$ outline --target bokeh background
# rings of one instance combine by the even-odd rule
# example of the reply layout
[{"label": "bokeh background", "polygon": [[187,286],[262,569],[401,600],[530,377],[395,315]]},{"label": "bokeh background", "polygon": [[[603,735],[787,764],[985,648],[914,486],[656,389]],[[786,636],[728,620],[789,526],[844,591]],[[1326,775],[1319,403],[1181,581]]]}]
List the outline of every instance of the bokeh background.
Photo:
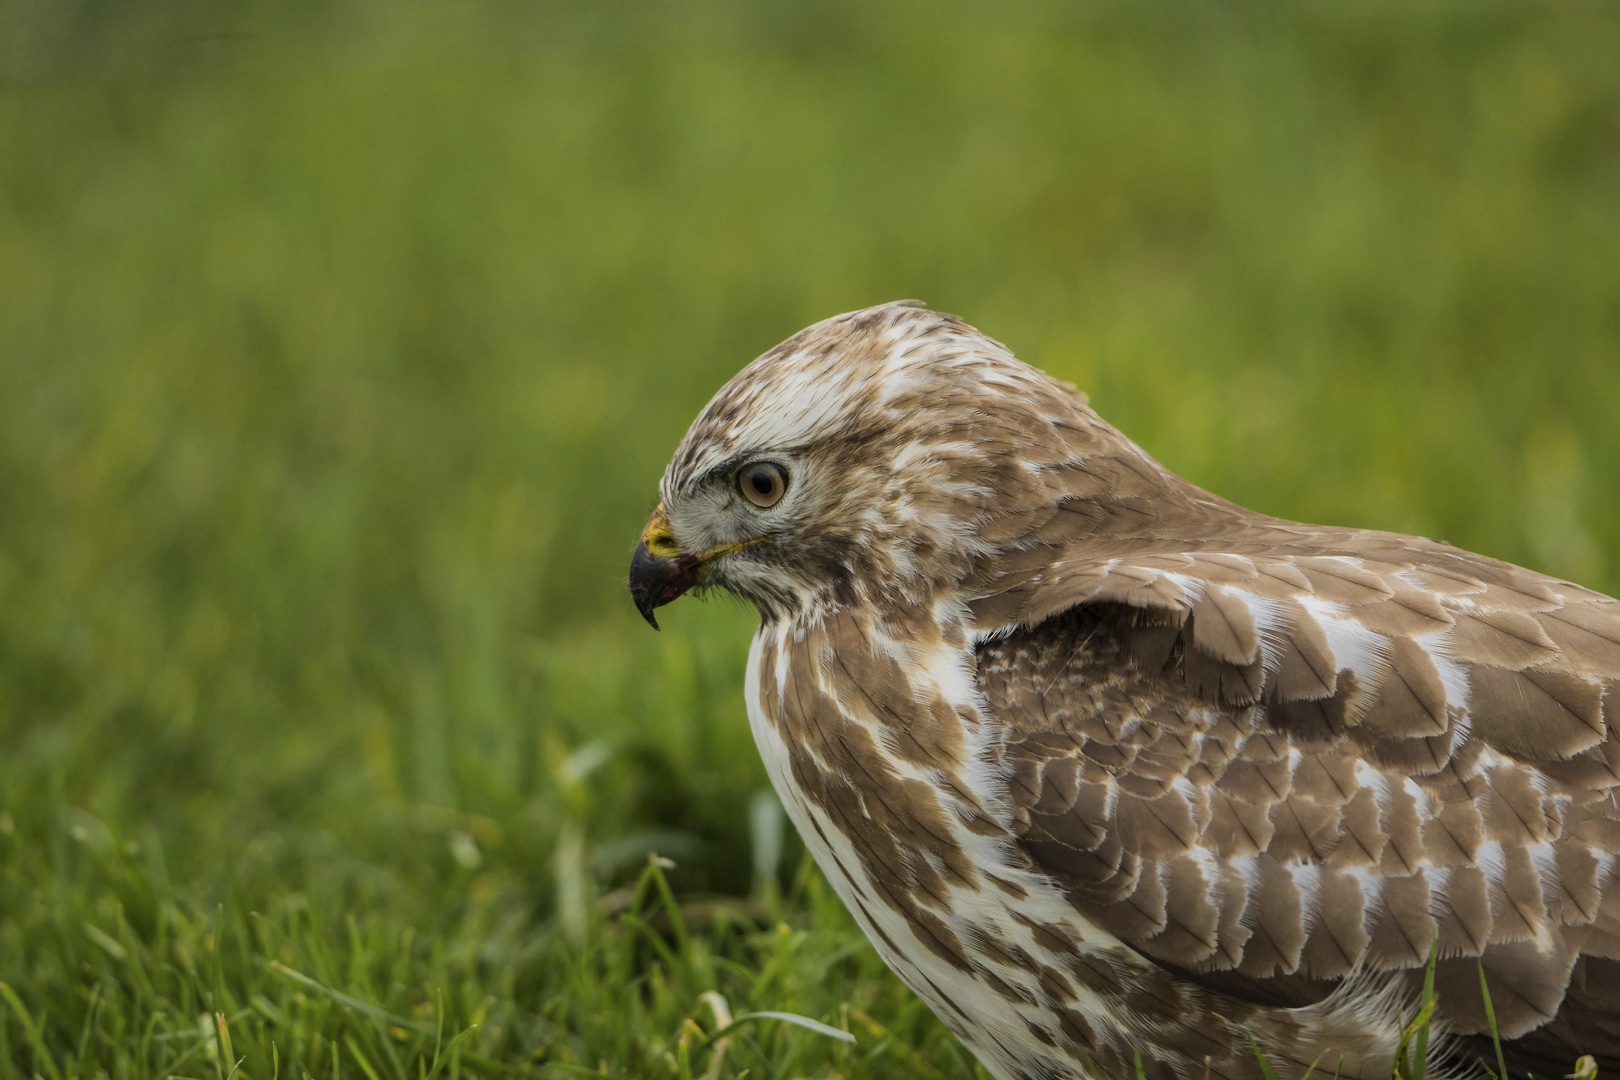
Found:
[{"label": "bokeh background", "polygon": [[[1614,592],[1620,582],[1620,10],[1597,2],[1182,4],[457,0],[282,5],[9,0],[0,24],[0,1076],[286,1076],[559,1075],[974,1075],[971,1062],[877,963],[772,814],[740,698],[752,612],[723,601],[676,604],[655,636],[630,607],[621,579],[665,460],[699,406],[744,362],[812,320],[904,296],[962,315],[1036,365],[1083,387],[1101,413],[1193,482],[1274,515],[1427,534]],[[785,1023],[746,1025],[717,1063],[710,989],[733,1007],[793,1010],[858,1033],[854,1049]]]}]

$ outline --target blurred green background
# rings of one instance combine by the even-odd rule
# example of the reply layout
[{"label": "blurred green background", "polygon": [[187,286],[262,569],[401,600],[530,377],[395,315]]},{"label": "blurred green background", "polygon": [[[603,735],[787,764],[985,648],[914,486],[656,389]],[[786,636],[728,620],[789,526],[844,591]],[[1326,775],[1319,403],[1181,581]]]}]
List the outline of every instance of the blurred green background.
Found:
[{"label": "blurred green background", "polygon": [[[756,1024],[712,1075],[973,1073],[967,1058],[880,966],[792,845],[775,861],[740,689],[752,612],[725,602],[676,604],[654,636],[620,584],[664,462],[702,402],[745,361],[812,320],[904,296],[962,315],[1030,362],[1083,387],[1102,414],[1192,481],[1273,515],[1424,533],[1615,592],[1620,562],[1620,9],[1583,3],[1146,4],[433,2],[268,5],[12,0],[0,5],[0,983],[0,1076],[218,1074],[419,1078],[418,1066],[489,1074],[695,1075],[715,1061],[684,1021],[714,1031],[703,990],[860,1029],[855,1049],[785,1025]],[[646,857],[673,858],[667,903]]]}]

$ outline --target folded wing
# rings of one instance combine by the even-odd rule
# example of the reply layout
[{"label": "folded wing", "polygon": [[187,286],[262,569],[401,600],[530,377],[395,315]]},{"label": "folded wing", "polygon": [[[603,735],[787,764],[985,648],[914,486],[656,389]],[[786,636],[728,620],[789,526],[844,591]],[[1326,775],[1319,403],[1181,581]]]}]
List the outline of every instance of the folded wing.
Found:
[{"label": "folded wing", "polygon": [[1356,971],[1418,973],[1437,942],[1442,1012],[1456,1031],[1486,1031],[1476,966],[1483,960],[1503,1036],[1534,1035],[1560,1063],[1563,1045],[1620,1060],[1620,738],[1620,604],[1602,595],[1437,543],[1389,534],[1314,528],[1260,519],[1246,530],[1224,527],[1198,539],[1144,538],[1122,559],[1032,544],[976,605],[980,627],[1011,627],[979,646],[978,679],[993,714],[1007,725],[1006,765],[1022,845],[1092,917],[1144,954],[1226,994],[1286,1007],[1318,1000]]}]

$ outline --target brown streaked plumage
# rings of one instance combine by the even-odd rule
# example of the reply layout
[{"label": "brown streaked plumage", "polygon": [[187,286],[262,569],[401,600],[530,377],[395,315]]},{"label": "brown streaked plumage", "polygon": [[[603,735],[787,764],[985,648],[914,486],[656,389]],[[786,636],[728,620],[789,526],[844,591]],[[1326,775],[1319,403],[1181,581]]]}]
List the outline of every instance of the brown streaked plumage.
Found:
[{"label": "brown streaked plumage", "polygon": [[[1459,1068],[1477,1057],[1486,1027],[1477,971],[1484,967],[1511,1067],[1549,1078],[1589,1052],[1605,1073],[1620,1070],[1620,603],[1581,587],[1426,539],[1273,520],[1222,500],[1169,473],[1089,409],[1084,398],[951,316],[895,303],[819,322],[754,361],[719,392],[692,426],[663,479],[661,509],[637,553],[631,584],[644,615],[694,584],[726,587],[756,602],[762,617],[747,672],[750,718],[773,782],[811,851],[882,955],[1000,1079],[1131,1075],[1138,1050],[1151,1077],[1258,1077],[1250,1034],[1287,1076],[1317,1066],[1350,1077],[1385,1076],[1435,943],[1442,1052]],[[787,481],[768,507],[738,495],[739,471],[762,461]]]}]

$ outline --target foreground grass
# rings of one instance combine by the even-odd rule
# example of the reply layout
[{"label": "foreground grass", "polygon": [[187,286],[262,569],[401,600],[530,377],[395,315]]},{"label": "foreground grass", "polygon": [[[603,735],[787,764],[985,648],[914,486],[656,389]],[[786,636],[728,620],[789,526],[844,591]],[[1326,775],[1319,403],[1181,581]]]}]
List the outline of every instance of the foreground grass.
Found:
[{"label": "foreground grass", "polygon": [[[1190,13],[1173,4],[914,7],[909,4],[350,3],[279,8],[134,0],[12,5],[0,19],[0,984],[0,1076],[359,1079],[602,1069],[614,1076],[974,1076],[959,1046],[881,967],[787,834],[779,842],[739,694],[751,614],[723,603],[673,606],[654,636],[631,610],[619,581],[669,451],[700,404],[743,362],[813,318],[906,295],[964,314],[1028,359],[1090,391],[1101,412],[1190,479],[1271,514],[1422,532],[1614,591],[1620,583],[1620,308],[1620,18],[1603,6],[1358,4]],[[726,1012],[785,1011],[852,1032],[855,1046],[784,1021],[749,1021],[714,1055],[717,998]],[[668,858],[672,904],[645,877],[651,853]]]},{"label": "foreground grass", "polygon": [[[420,931],[391,912],[344,911],[330,899],[281,893],[256,910],[236,895],[207,908],[176,892],[161,875],[160,857],[86,819],[55,838],[76,890],[97,897],[90,911],[63,895],[16,904],[17,889],[7,887],[8,930],[39,946],[26,994],[0,983],[0,1074],[9,1077],[190,1077],[363,1076],[369,1080],[421,1080],[425,1077],[608,1074],[640,1077],[765,1076],[834,1070],[840,1075],[976,1075],[965,1054],[943,1035],[919,1002],[898,991],[815,874],[801,874],[787,897],[769,887],[755,900],[680,904],[656,860],[625,892],[604,897],[574,926],[562,926],[498,895],[477,896],[450,922],[424,912]],[[817,1015],[842,1030],[812,1024]]]}]

